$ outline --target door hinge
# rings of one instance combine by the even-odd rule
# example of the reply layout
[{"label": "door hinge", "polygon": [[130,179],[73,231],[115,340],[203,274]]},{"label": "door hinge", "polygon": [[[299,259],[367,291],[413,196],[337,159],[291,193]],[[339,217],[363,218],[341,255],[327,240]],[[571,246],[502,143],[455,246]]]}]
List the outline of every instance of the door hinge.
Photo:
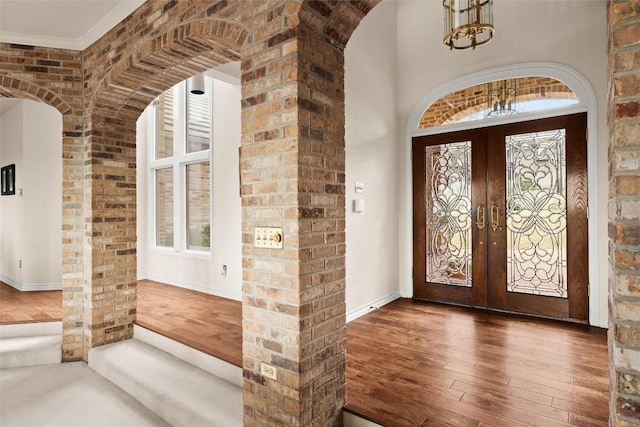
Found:
[{"label": "door hinge", "polygon": [[589,282],[588,284],[587,291],[589,297],[590,295],[591,286]]},{"label": "door hinge", "polygon": [[586,128],[586,140],[588,143],[589,137],[589,128]]}]

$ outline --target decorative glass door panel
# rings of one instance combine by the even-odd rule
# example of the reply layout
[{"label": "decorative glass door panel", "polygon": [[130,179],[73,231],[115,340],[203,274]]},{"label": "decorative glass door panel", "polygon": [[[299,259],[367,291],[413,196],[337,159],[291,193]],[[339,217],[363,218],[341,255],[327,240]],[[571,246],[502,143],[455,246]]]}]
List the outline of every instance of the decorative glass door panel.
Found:
[{"label": "decorative glass door panel", "polygon": [[425,147],[426,181],[430,181],[430,185],[426,186],[425,200],[426,204],[426,281],[448,285],[472,287],[472,268],[471,197],[471,141],[434,145]]},{"label": "decorative glass door panel", "polygon": [[511,292],[567,298],[567,249],[566,242],[567,221],[565,129],[558,129],[534,133],[529,133],[507,136],[505,143],[506,149],[506,191],[507,263],[507,290]]},{"label": "decorative glass door panel", "polygon": [[413,138],[414,216],[414,298],[455,303],[581,321],[588,320],[588,281],[586,171],[586,113],[445,134]]}]

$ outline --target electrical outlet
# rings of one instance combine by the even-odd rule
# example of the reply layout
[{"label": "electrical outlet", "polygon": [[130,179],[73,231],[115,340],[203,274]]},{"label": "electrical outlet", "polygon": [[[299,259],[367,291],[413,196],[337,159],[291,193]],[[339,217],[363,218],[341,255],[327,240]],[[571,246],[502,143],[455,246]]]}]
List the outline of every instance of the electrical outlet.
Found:
[{"label": "electrical outlet", "polygon": [[22,268],[22,260],[19,260],[19,268]]},{"label": "electrical outlet", "polygon": [[281,227],[255,227],[254,232],[254,246],[258,248],[283,249],[283,235]]},{"label": "electrical outlet", "polygon": [[275,367],[271,365],[261,362],[260,365],[260,371],[262,375],[277,381],[277,374],[276,367]]}]

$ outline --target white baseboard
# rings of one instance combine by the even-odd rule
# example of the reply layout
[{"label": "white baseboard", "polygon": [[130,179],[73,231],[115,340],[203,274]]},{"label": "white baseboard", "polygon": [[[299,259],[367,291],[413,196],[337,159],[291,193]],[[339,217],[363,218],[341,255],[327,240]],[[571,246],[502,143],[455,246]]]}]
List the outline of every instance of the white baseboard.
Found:
[{"label": "white baseboard", "polygon": [[61,283],[51,283],[29,284],[24,284],[16,282],[4,276],[0,276],[0,280],[6,283],[12,287],[20,291],[41,291],[62,290],[62,286]]},{"label": "white baseboard", "polygon": [[384,297],[383,297],[364,305],[357,309],[351,311],[347,313],[346,318],[347,323],[360,317],[376,309],[397,299],[402,296],[397,292]]},{"label": "white baseboard", "polygon": [[158,282],[200,292],[217,296],[224,298],[238,301],[242,301],[242,296],[236,294],[223,291],[217,289],[213,289],[200,286],[184,282],[177,281],[171,280],[161,277],[150,275],[144,278],[140,278],[137,280],[149,280]]},{"label": "white baseboard", "polygon": [[344,427],[382,427],[381,425],[357,416],[353,414],[343,410],[343,423]]}]

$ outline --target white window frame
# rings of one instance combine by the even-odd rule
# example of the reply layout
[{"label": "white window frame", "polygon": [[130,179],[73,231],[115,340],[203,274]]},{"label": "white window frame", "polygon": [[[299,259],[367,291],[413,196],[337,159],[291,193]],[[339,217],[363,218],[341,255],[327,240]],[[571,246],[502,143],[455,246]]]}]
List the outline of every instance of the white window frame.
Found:
[{"label": "white window frame", "polygon": [[[173,137],[173,156],[161,159],[155,159],[156,141],[156,107],[147,123],[149,137],[147,147],[148,166],[147,171],[149,175],[148,198],[150,205],[148,212],[148,219],[150,226],[148,237],[148,243],[150,248],[157,252],[202,258],[212,258],[212,243],[208,250],[187,249],[187,208],[186,169],[187,165],[209,162],[210,172],[210,195],[209,199],[210,225],[210,241],[213,241],[213,150],[213,85],[210,77],[205,77],[206,91],[204,95],[196,95],[211,97],[211,128],[209,149],[190,153],[185,152],[187,148],[186,81],[178,83],[174,88],[173,123],[174,132]],[[156,199],[156,170],[173,167],[173,211],[174,217],[173,230],[174,234],[173,247],[158,246],[156,240],[157,235],[156,212],[157,208]]]}]

